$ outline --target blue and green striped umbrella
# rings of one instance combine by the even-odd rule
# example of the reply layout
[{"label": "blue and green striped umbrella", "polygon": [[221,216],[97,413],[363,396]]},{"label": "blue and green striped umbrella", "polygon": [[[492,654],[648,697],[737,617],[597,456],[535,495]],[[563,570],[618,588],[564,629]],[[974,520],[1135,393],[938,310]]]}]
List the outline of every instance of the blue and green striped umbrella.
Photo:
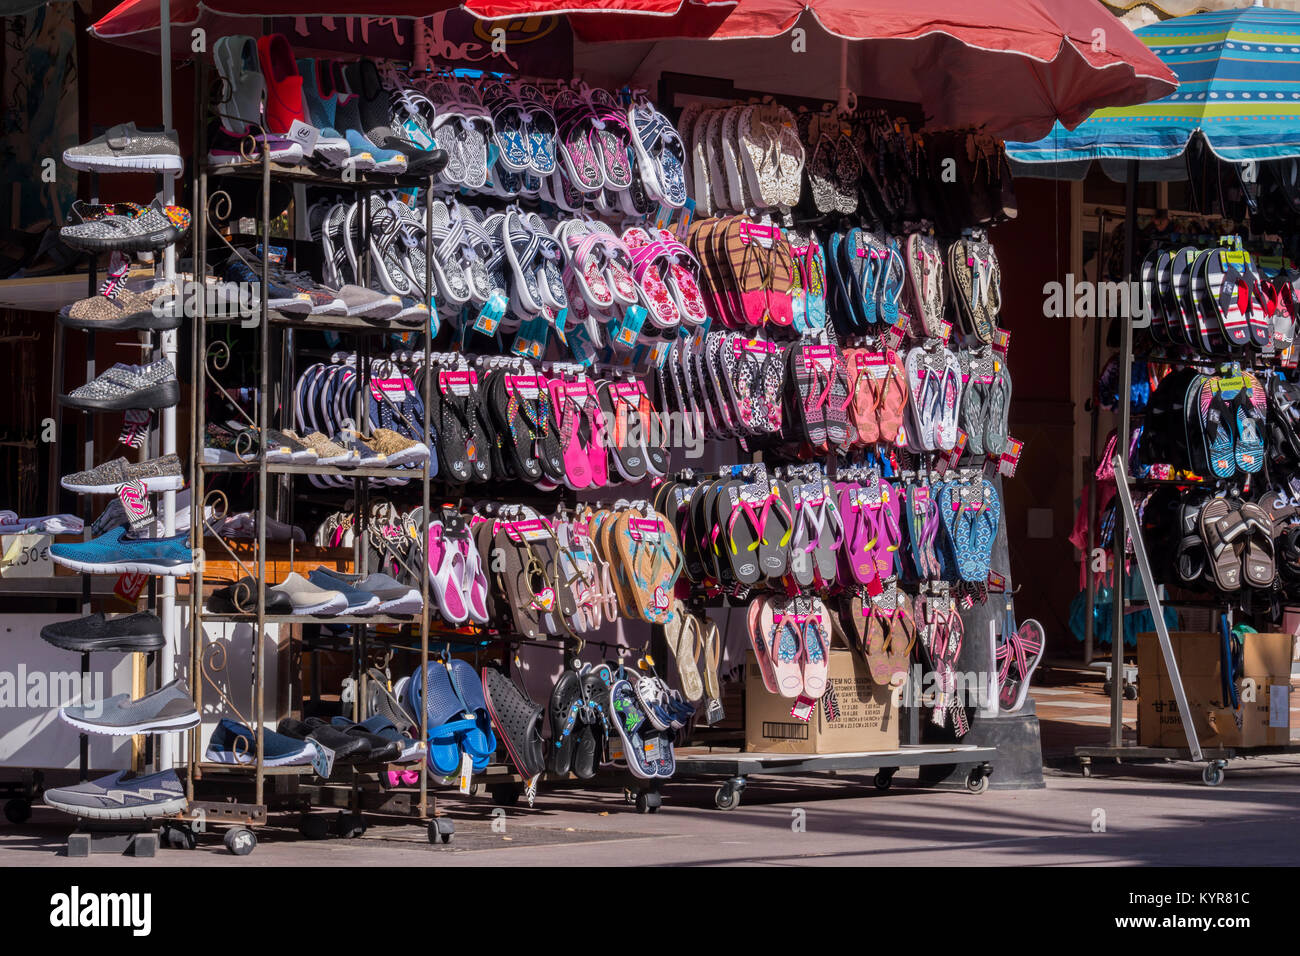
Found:
[{"label": "blue and green striped umbrella", "polygon": [[1143,105],[1098,110],[1071,132],[1057,123],[1046,138],[1032,143],[1006,143],[1008,155],[1019,163],[1063,163],[1105,158],[1151,160],[1181,157],[1192,137],[1200,132],[1218,158],[1233,162],[1300,157],[1300,13],[1256,6],[1176,18],[1144,27],[1134,32],[1178,77],[1181,85],[1171,95]]}]

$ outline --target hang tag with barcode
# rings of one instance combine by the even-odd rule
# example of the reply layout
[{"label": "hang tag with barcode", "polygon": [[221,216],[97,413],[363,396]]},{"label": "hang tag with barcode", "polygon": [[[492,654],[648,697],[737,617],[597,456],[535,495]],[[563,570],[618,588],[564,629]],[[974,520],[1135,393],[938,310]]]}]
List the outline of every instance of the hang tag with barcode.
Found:
[{"label": "hang tag with barcode", "polygon": [[473,769],[473,761],[470,754],[462,752],[462,758],[458,781],[458,789],[461,794],[469,794],[471,790],[471,784]]},{"label": "hang tag with barcode", "polygon": [[122,485],[118,491],[118,496],[129,521],[130,530],[133,534],[137,534],[154,522],[155,517],[148,499],[148,495],[142,482],[138,480],[132,480]]},{"label": "hang tag with barcode", "polygon": [[147,409],[130,409],[125,412],[122,428],[118,440],[118,442],[132,448],[138,448],[142,447],[149,433],[152,416],[152,411]]}]

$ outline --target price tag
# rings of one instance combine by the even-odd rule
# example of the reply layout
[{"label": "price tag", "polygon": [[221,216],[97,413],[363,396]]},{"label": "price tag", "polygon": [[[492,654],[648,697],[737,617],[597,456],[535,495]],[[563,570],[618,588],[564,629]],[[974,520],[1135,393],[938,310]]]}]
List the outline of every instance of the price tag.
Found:
[{"label": "price tag", "polygon": [[315,146],[319,137],[319,130],[300,121],[295,119],[286,135],[291,140],[299,144],[302,148],[304,156],[311,156],[314,152]]},{"label": "price tag", "polygon": [[125,412],[122,428],[118,440],[118,442],[132,448],[141,448],[148,436],[153,411],[146,409],[130,409]]},{"label": "price tag", "polygon": [[595,348],[591,340],[589,331],[585,325],[579,324],[574,326],[566,335],[566,341],[569,349],[575,360],[584,367],[590,367],[595,361]]},{"label": "price tag", "polygon": [[790,713],[792,717],[806,723],[810,721],[812,715],[815,711],[816,705],[816,701],[806,697],[801,694],[796,699]]},{"label": "price tag", "polygon": [[615,344],[631,348],[636,342],[649,312],[643,306],[634,305],[626,309],[620,326],[613,338]]},{"label": "price tag", "polygon": [[153,523],[155,519],[144,485],[138,480],[132,480],[122,485],[118,491],[118,497],[127,516],[131,533],[138,534]]},{"label": "price tag", "polygon": [[114,593],[128,603],[134,603],[138,598],[150,576],[143,573],[129,572],[119,576],[114,586]]},{"label": "price tag", "polygon": [[473,769],[473,760],[470,754],[462,752],[462,758],[459,776],[458,789],[461,794],[469,794],[471,791],[471,784]]},{"label": "price tag", "polygon": [[512,352],[517,355],[536,360],[540,360],[545,351],[550,326],[543,317],[537,316],[523,323],[516,334],[512,348]]},{"label": "price tag", "polygon": [[473,324],[474,331],[490,336],[494,335],[508,305],[508,301],[502,293],[498,292],[492,295],[479,312]]},{"label": "price tag", "polygon": [[1023,442],[1008,436],[1007,445],[999,460],[999,473],[1008,478],[1014,477],[1023,449]]},{"label": "price tag", "polygon": [[48,577],[54,575],[54,566],[49,556],[49,546],[51,542],[51,536],[43,534],[17,534],[0,537],[0,549],[4,555],[0,562],[0,577],[10,578],[25,577]]},{"label": "price tag", "polygon": [[320,777],[328,779],[331,775],[335,759],[334,751],[309,737],[305,742],[313,749],[312,764],[313,768]]}]

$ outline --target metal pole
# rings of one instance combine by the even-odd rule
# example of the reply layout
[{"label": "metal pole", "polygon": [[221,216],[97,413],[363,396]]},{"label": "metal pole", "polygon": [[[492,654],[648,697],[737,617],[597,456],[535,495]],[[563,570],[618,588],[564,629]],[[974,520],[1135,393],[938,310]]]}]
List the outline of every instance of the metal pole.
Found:
[{"label": "metal pole", "polygon": [[[1089,491],[1086,551],[1083,558],[1086,575],[1086,610],[1084,644],[1084,664],[1092,664],[1095,647],[1095,634],[1096,578],[1092,571],[1093,553],[1097,545],[1097,523],[1099,519],[1097,469],[1097,447],[1100,411],[1098,403],[1099,395],[1096,386],[1100,373],[1100,355],[1102,342],[1100,318],[1094,317],[1092,361],[1092,374],[1093,392],[1090,419],[1090,437],[1088,462],[1089,474],[1085,477]],[[1105,209],[1098,209],[1097,248],[1095,281],[1101,281],[1102,255],[1107,215]]]},{"label": "metal pole", "polygon": [[[164,639],[159,661],[160,676],[170,681],[176,671],[176,648],[174,644],[178,630],[176,626],[176,577],[169,575],[162,578],[158,607]],[[165,132],[173,129],[172,77],[169,0],[160,0],[160,33],[162,124]],[[174,405],[161,411],[159,436],[162,455],[175,454],[177,446],[176,437],[177,411]],[[164,536],[175,534],[176,491],[163,492],[161,513]],[[159,765],[163,768],[174,767],[176,760],[176,741],[173,734],[160,735]],[[159,345],[162,356],[176,368],[178,331],[172,330],[160,333]],[[176,279],[174,244],[163,249],[162,268],[164,282],[174,283]],[[161,199],[165,205],[175,204],[175,177],[164,175]]]},{"label": "metal pole", "polygon": [[[1111,746],[1123,747],[1123,678],[1125,601],[1124,596],[1124,565],[1127,521],[1123,510],[1117,510],[1114,531],[1113,551],[1114,555],[1111,706]],[[1116,445],[1116,455],[1127,460],[1130,440],[1130,401],[1133,349],[1131,318],[1125,317],[1121,323],[1119,414]],[[1126,203],[1126,230],[1124,242],[1124,274],[1127,281],[1132,281],[1136,234],[1138,162],[1130,159],[1127,168]],[[1116,474],[1117,482],[1126,480],[1127,469]]]}]

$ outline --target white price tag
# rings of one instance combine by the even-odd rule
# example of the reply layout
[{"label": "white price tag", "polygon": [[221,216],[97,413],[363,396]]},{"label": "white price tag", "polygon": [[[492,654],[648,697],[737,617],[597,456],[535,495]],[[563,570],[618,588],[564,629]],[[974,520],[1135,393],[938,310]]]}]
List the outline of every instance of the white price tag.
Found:
[{"label": "white price tag", "polygon": [[298,120],[294,120],[286,137],[299,144],[302,148],[304,156],[312,156],[319,134],[319,130]]}]

